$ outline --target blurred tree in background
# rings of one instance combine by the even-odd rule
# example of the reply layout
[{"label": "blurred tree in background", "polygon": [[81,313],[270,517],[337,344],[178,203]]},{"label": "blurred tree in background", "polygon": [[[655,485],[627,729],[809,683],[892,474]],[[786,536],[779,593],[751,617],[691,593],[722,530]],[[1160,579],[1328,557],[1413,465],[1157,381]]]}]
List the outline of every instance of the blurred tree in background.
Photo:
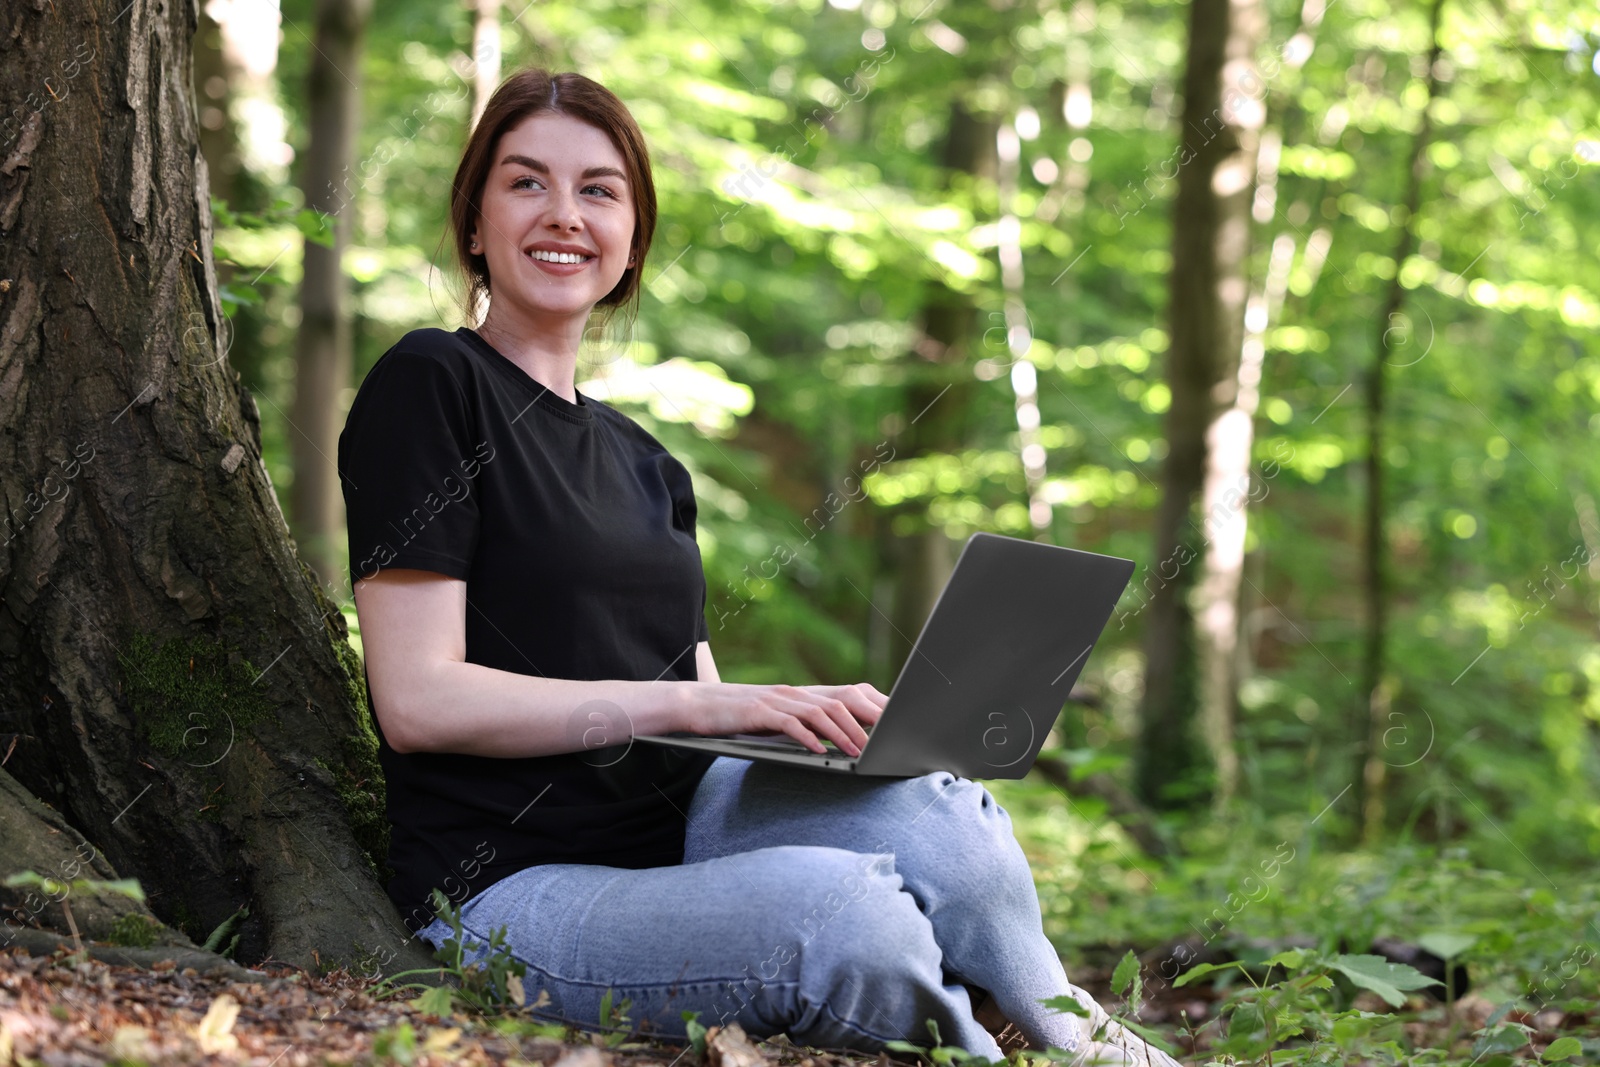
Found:
[{"label": "blurred tree in background", "polygon": [[[694,472],[713,646],[727,680],[890,682],[965,536],[983,529],[1128,557],[1139,567],[1046,751],[1070,787],[1097,777],[1133,784],[1146,657],[1173,653],[1187,626],[1147,633],[1166,608],[1224,621],[1185,670],[1205,670],[1230,728],[1210,745],[1190,726],[1162,736],[1187,768],[1144,790],[1197,858],[1281,836],[1353,845],[1365,791],[1371,845],[1436,848],[1540,885],[1590,869],[1600,848],[1600,341],[1600,13],[1576,1],[1443,4],[1381,1],[1266,0],[1232,77],[1255,126],[1209,182],[1217,199],[1233,195],[1237,270],[1217,275],[1213,415],[1227,410],[1230,448],[1209,453],[1208,484],[1165,506],[1192,528],[1187,557],[1159,538],[1174,397],[1171,326],[1185,270],[1173,253],[1190,145],[1206,134],[1183,126],[1189,8],[1173,3],[688,0],[531,5],[500,6],[494,63],[580,70],[629,102],[653,149],[663,212],[637,323],[591,345],[580,363],[580,389],[637,417]],[[471,119],[487,10],[394,0],[375,7],[367,30],[348,251],[355,375],[336,401],[344,411],[365,369],[410,328],[458,324],[444,233],[449,182]],[[296,476],[288,446],[301,229],[314,229],[296,190],[311,123],[304,94],[316,18],[311,0],[284,0],[275,81],[289,171],[243,167],[227,187],[247,216],[217,232],[238,326],[232,357],[260,399],[268,466],[282,500]],[[1036,855],[1073,855],[1057,921],[1100,843],[1120,848],[1105,801],[1033,777],[1001,790]],[[1383,489],[1375,536],[1387,577],[1373,586],[1364,514],[1375,477]],[[1168,685],[1178,724],[1198,721],[1203,685]],[[1369,438],[1373,366],[1383,370],[1382,435]],[[1370,659],[1372,589],[1382,590],[1382,659]],[[341,570],[327,591],[355,616]]]}]

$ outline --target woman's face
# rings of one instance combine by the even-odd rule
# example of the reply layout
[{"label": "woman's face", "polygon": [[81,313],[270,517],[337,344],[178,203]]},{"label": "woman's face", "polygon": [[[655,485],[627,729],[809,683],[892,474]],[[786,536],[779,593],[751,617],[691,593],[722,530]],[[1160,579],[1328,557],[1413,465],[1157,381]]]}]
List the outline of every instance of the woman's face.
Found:
[{"label": "woman's face", "polygon": [[481,197],[481,210],[470,240],[486,258],[490,276],[491,302],[498,314],[532,321],[586,317],[597,302],[613,290],[630,264],[636,217],[634,191],[628,185],[624,159],[605,131],[563,113],[538,112],[500,136]]}]

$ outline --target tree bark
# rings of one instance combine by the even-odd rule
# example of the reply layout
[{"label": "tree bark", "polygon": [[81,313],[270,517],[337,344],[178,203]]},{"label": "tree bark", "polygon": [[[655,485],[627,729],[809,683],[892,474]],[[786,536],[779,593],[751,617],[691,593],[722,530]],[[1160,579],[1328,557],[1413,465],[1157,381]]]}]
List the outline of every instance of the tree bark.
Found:
[{"label": "tree bark", "polygon": [[[116,881],[119,876],[103,856],[54,810],[33,796],[7,772],[0,768],[0,924],[0,950],[18,942],[31,927],[75,931],[84,939],[135,938],[193,948],[189,938],[161,924],[141,903],[126,895],[84,883]],[[23,885],[6,887],[6,879],[28,871],[60,883],[62,889]]]},{"label": "tree bark", "polygon": [[291,515],[297,541],[312,570],[325,583],[340,582],[344,527],[343,499],[334,460],[344,416],[343,395],[353,378],[348,282],[342,271],[342,256],[349,243],[356,189],[352,178],[359,110],[362,39],[372,0],[317,0],[315,42],[307,85],[311,135],[301,179],[307,206],[332,224],[332,247],[305,239],[293,416],[288,430],[295,473],[291,494]]},{"label": "tree bark", "polygon": [[1042,491],[1046,471],[1044,447],[1037,440],[1041,423],[1036,369],[1026,355],[1032,346],[1032,326],[1025,298],[1021,224],[1015,212],[1021,153],[1021,135],[1015,123],[998,128],[996,148],[999,165],[999,200],[1003,214],[999,226],[998,254],[1005,297],[1003,328],[985,331],[986,348],[992,349],[984,361],[1009,375],[1018,430],[1018,456],[1023,468],[1030,523],[1037,539],[1047,539],[1053,511]]},{"label": "tree bark", "polygon": [[5,542],[0,547],[0,738],[16,735],[4,769],[96,846],[115,870],[141,881],[154,913],[194,939],[249,902],[237,956],[242,960],[426,966],[429,956],[409,940],[374,871],[386,848],[381,782],[360,664],[347,642],[343,619],[297,556],[261,458],[258,413],[222,354],[206,165],[201,155],[189,78],[194,5],[58,0],[0,8],[0,123],[0,470]]},{"label": "tree bark", "polygon": [[[1443,50],[1438,31],[1443,0],[1433,0],[1430,15],[1427,91],[1408,161],[1405,207],[1393,259],[1394,270],[1380,315],[1375,356],[1366,380],[1365,403],[1367,420],[1366,477],[1366,502],[1364,518],[1364,587],[1366,618],[1361,691],[1365,698],[1364,714],[1357,713],[1357,793],[1362,819],[1362,840],[1371,845],[1380,836],[1385,816],[1384,796],[1387,766],[1383,758],[1383,737],[1391,726],[1390,704],[1398,681],[1385,676],[1388,583],[1384,521],[1384,422],[1385,378],[1391,355],[1408,342],[1410,331],[1401,314],[1406,294],[1400,272],[1415,243],[1415,217],[1420,206],[1421,184],[1426,165],[1425,151],[1431,134],[1431,104],[1438,92],[1437,66]],[[1403,367],[1421,357],[1403,352],[1394,363]]]},{"label": "tree bark", "polygon": [[[904,429],[896,446],[896,461],[959,450],[968,437],[968,415],[976,383],[967,365],[976,312],[970,297],[935,281],[924,304],[917,355],[921,359],[908,390]],[[894,573],[890,667],[890,680],[904,663],[955,563],[950,536],[927,518],[927,501],[916,501],[895,511],[880,527],[890,538],[882,561]],[[954,100],[940,160],[949,173],[960,172],[994,180],[997,174],[994,121],[974,115]]]},{"label": "tree bark", "polygon": [[471,126],[475,127],[490,97],[498,86],[501,79],[501,62],[502,56],[500,22],[501,0],[466,0],[467,10],[474,15],[474,42],[473,51],[474,97]]},{"label": "tree bark", "polygon": [[1181,148],[1177,156],[1178,186],[1174,217],[1167,377],[1171,398],[1164,429],[1169,450],[1163,463],[1163,497],[1156,516],[1155,543],[1158,579],[1147,615],[1145,638],[1146,661],[1137,770],[1138,793],[1150,805],[1168,807],[1197,804],[1209,788],[1205,740],[1197,735],[1201,664],[1216,661],[1222,649],[1206,648],[1212,628],[1197,629],[1196,613],[1204,618],[1210,603],[1191,604],[1196,578],[1193,563],[1206,538],[1194,519],[1196,498],[1201,494],[1216,422],[1234,403],[1247,286],[1245,272],[1256,141],[1261,124],[1261,83],[1252,62],[1265,20],[1257,0],[1191,0]]}]

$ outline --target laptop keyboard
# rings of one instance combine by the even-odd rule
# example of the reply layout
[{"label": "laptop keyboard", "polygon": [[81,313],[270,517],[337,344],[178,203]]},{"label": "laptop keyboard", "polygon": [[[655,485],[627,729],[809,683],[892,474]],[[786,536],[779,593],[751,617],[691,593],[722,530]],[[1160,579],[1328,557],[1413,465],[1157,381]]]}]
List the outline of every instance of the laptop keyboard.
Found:
[{"label": "laptop keyboard", "polygon": [[823,753],[817,753],[795,740],[786,738],[782,739],[765,740],[742,738],[720,738],[721,743],[759,749],[775,749],[819,759],[853,759],[840,749],[830,749]]}]

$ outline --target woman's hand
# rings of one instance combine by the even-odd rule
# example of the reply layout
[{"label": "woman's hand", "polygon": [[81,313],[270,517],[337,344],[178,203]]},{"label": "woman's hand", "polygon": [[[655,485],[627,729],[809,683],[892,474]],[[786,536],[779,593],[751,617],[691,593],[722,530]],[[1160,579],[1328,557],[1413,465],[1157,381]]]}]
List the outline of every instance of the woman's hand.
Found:
[{"label": "woman's hand", "polygon": [[719,683],[690,683],[693,702],[679,728],[697,734],[782,733],[819,753],[827,750],[818,737],[831,740],[850,756],[858,756],[868,737],[861,724],[875,725],[888,698],[871,684],[798,686]]}]

